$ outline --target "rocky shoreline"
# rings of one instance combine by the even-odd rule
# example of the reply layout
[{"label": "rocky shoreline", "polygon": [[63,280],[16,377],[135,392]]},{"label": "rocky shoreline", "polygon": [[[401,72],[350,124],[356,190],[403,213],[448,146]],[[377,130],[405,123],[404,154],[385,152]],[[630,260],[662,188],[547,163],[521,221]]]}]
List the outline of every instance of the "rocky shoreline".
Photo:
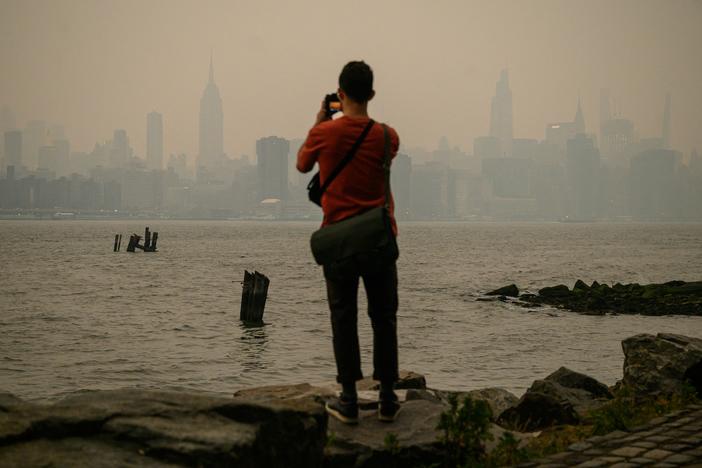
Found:
[{"label": "rocky shoreline", "polygon": [[611,388],[588,376],[562,367],[543,379],[536,380],[520,398],[502,389],[493,388],[461,392],[449,392],[428,388],[422,374],[403,371],[399,385],[403,408],[398,420],[391,424],[378,422],[375,411],[377,384],[370,380],[360,381],[361,423],[357,426],[346,426],[325,415],[322,402],[338,391],[334,383],[271,386],[240,390],[230,398],[189,393],[134,389],[80,392],[55,404],[45,405],[26,402],[9,394],[0,394],[0,466],[82,466],[101,467],[134,466],[159,467],[188,466],[295,467],[345,467],[442,466],[445,448],[436,425],[454,397],[486,402],[492,415],[489,430],[494,439],[485,443],[488,453],[506,431],[510,431],[521,445],[527,445],[543,432],[564,426],[589,423],[594,410],[608,404],[623,387],[640,396],[670,395],[691,390],[702,396],[702,339],[669,334],[632,336],[622,342],[625,359],[623,379]]},{"label": "rocky shoreline", "polygon": [[527,307],[537,307],[548,305],[589,315],[603,315],[607,313],[648,315],[652,316],[673,315],[702,316],[702,282],[671,281],[666,283],[641,285],[637,283],[625,284],[617,283],[611,286],[594,281],[590,286],[581,280],[577,280],[572,289],[562,284],[540,289],[537,294],[527,293],[521,294],[517,286],[513,284],[489,292],[479,300],[489,300],[495,298],[506,301],[510,298],[518,299],[515,303]]}]

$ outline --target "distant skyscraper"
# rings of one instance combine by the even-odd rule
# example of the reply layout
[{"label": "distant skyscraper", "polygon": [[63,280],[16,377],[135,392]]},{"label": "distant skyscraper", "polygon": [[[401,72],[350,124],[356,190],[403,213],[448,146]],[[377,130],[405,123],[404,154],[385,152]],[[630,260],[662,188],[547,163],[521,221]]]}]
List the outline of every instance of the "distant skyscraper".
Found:
[{"label": "distant skyscraper", "polygon": [[114,133],[109,157],[110,167],[121,168],[126,167],[128,161],[131,156],[131,149],[129,145],[129,140],[125,129],[118,129],[114,131]]},{"label": "distant skyscraper", "polygon": [[215,167],[224,153],[223,148],[223,116],[222,103],[218,88],[214,81],[214,73],[212,60],[211,58],[209,72],[209,80],[201,98],[199,120],[199,153],[197,167],[210,168]]},{"label": "distant skyscraper", "polygon": [[163,126],[162,115],[154,111],[147,115],[147,146],[146,151],[147,167],[152,170],[162,170],[163,166]]},{"label": "distant skyscraper", "polygon": [[580,97],[578,101],[576,113],[574,120],[574,123],[576,134],[584,134],[586,130],[585,122],[582,110]]},{"label": "distant skyscraper", "polygon": [[410,217],[411,189],[412,166],[411,159],[408,155],[398,153],[392,162],[391,173],[391,186],[395,208],[395,214],[398,219],[407,219]]},{"label": "distant skyscraper", "polygon": [[599,151],[594,144],[594,139],[580,132],[567,142],[567,165],[566,163],[568,186],[568,215],[574,219],[586,220],[596,218],[599,214],[598,195],[600,191],[600,156]]},{"label": "distant skyscraper", "polygon": [[579,98],[574,119],[572,122],[560,122],[548,124],[546,128],[545,139],[548,143],[556,146],[561,151],[565,152],[569,140],[574,138],[579,134],[584,134],[586,130],[584,118],[580,100]]},{"label": "distant skyscraper", "polygon": [[22,145],[22,159],[24,166],[30,169],[36,168],[38,160],[38,154],[39,148],[46,145],[47,132],[46,123],[45,121],[29,121],[23,134]]},{"label": "distant skyscraper", "polygon": [[512,94],[509,85],[508,70],[502,70],[499,80],[496,85],[496,95],[492,98],[491,107],[490,136],[498,138],[500,140],[503,156],[510,156],[512,147],[513,131]]},{"label": "distant skyscraper", "polygon": [[600,90],[600,140],[601,142],[604,135],[604,129],[607,123],[612,117],[610,107],[610,94],[608,89],[604,88]]},{"label": "distant skyscraper", "polygon": [[4,133],[4,150],[5,166],[13,166],[18,170],[22,164],[22,132],[17,130],[12,131],[8,131]]},{"label": "distant skyscraper", "polygon": [[662,134],[662,139],[663,149],[670,149],[671,118],[671,97],[669,92],[666,95],[664,111],[663,119]]},{"label": "distant skyscraper", "polygon": [[15,115],[9,107],[2,107],[0,110],[0,148],[4,148],[4,133],[8,131],[16,129],[16,124]]},{"label": "distant skyscraper", "polygon": [[289,141],[285,139],[273,136],[262,138],[256,142],[258,185],[258,195],[259,201],[269,198],[274,198],[285,200],[288,198],[288,165]]}]

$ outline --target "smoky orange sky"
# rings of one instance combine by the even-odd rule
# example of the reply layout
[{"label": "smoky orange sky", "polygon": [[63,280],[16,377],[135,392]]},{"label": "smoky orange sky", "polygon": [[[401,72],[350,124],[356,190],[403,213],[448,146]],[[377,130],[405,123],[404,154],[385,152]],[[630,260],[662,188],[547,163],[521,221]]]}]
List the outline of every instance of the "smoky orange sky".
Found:
[{"label": "smoky orange sky", "polygon": [[488,133],[490,103],[501,68],[509,68],[513,95],[515,137],[543,139],[547,122],[572,120],[580,94],[589,132],[599,127],[599,89],[608,86],[623,116],[634,119],[640,137],[660,136],[665,92],[672,92],[672,146],[686,153],[702,144],[702,3],[698,1],[607,0],[603,1],[369,1],[365,0],[227,1],[52,1],[0,0],[0,103],[13,109],[20,127],[33,118],[64,125],[74,150],[89,151],[95,142],[110,139],[114,128],[126,128],[136,155],[145,156],[146,114],[154,109],[164,115],[165,153],[185,152],[192,158],[197,154],[199,101],[207,79],[211,49],[214,55],[215,76],[224,104],[225,150],[229,156],[254,155],[255,139],[269,134],[298,139],[306,135],[323,95],[336,89],[338,74],[345,61],[364,59],[375,69],[377,95],[370,114],[397,127],[405,147],[423,146],[432,150],[444,134],[452,145],[472,152],[472,138]]}]

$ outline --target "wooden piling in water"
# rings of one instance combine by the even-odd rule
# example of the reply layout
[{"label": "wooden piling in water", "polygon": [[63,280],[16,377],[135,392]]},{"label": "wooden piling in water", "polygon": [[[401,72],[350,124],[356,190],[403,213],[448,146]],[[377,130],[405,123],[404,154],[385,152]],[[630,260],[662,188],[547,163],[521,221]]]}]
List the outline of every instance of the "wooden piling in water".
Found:
[{"label": "wooden piling in water", "polygon": [[157,249],[158,232],[154,232],[151,240],[150,251],[155,252]]},{"label": "wooden piling in water", "polygon": [[113,250],[113,252],[118,252],[118,248],[119,234],[115,234]]},{"label": "wooden piling in water", "polygon": [[141,239],[141,237],[133,233],[130,237],[128,246],[127,247],[127,252],[135,252],[136,247],[142,248],[142,246],[138,244]]},{"label": "wooden piling in water", "polygon": [[270,281],[266,276],[256,271],[252,274],[245,270],[244,280],[242,284],[242,296],[240,312],[240,320],[246,323],[253,324],[263,324],[262,316],[264,312],[268,289]]},{"label": "wooden piling in water", "polygon": [[119,234],[119,238],[117,248],[118,253],[121,249],[122,238],[122,234]]},{"label": "wooden piling in water", "polygon": [[151,233],[149,227],[145,227],[144,242],[144,249],[143,249],[145,252],[150,251],[151,237]]}]

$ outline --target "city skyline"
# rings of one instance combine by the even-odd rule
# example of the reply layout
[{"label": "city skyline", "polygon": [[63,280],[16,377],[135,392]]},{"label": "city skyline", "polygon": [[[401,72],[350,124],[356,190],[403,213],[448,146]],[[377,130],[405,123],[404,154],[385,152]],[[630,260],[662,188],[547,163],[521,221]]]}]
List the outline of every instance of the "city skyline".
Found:
[{"label": "city skyline", "polygon": [[[543,138],[543,123],[568,120],[572,115],[573,103],[580,96],[589,129],[598,128],[597,113],[600,88],[610,88],[617,112],[635,121],[641,136],[660,135],[660,104],[670,90],[673,94],[671,144],[686,153],[701,146],[699,127],[702,93],[696,83],[702,81],[702,66],[694,47],[702,40],[700,3],[690,2],[625,2],[537,2],[527,6],[510,2],[478,3],[450,2],[432,10],[414,2],[376,6],[379,18],[393,10],[392,18],[411,34],[388,35],[375,30],[380,18],[362,23],[364,37],[352,45],[336,36],[334,6],[312,1],[293,6],[211,3],[207,9],[180,2],[146,4],[137,19],[131,20],[136,3],[127,2],[99,7],[91,2],[62,3],[3,2],[0,22],[9,40],[0,45],[0,58],[11,72],[0,78],[0,104],[14,109],[19,125],[35,119],[63,125],[75,151],[89,151],[96,141],[107,141],[117,127],[126,129],[137,154],[144,158],[146,139],[143,116],[154,109],[164,115],[165,155],[186,153],[193,159],[198,153],[197,110],[209,53],[214,49],[224,110],[224,152],[234,158],[255,155],[255,140],[267,134],[291,139],[305,136],[322,95],[334,89],[339,68],[350,58],[365,58],[376,70],[378,96],[371,106],[372,115],[399,128],[405,148],[433,148],[443,135],[455,146],[470,148],[475,137],[489,134],[489,106],[496,74],[508,68],[514,100],[514,138]],[[322,25],[313,33],[297,26],[313,23]],[[489,24],[502,24],[500,31],[486,29]],[[67,34],[61,26],[69,22],[74,26]],[[118,25],[129,24],[129,35]]]}]

